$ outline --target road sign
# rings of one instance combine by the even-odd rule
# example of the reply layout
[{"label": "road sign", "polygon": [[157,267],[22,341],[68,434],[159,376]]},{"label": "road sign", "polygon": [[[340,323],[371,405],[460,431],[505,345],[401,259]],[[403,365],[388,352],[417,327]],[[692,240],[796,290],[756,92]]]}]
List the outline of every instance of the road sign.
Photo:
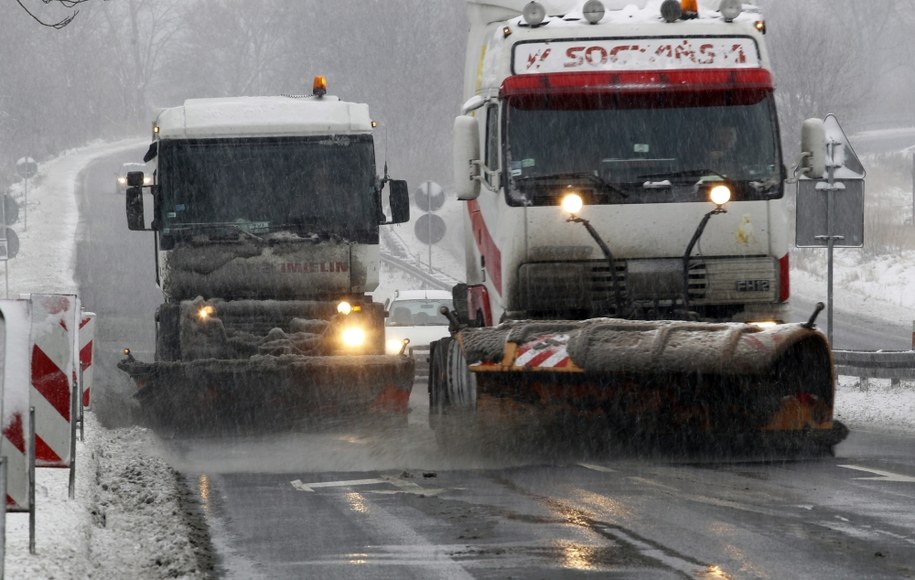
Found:
[{"label": "road sign", "polygon": [[24,179],[29,179],[37,175],[38,169],[36,161],[30,157],[24,157],[17,160],[16,167],[18,175]]},{"label": "road sign", "polygon": [[414,233],[419,241],[425,244],[435,244],[442,240],[445,234],[447,228],[444,220],[439,215],[428,213],[420,216],[415,223]]},{"label": "road sign", "polygon": [[14,258],[18,254],[19,248],[19,242],[18,235],[13,230],[8,227],[0,226],[0,261],[5,261]]},{"label": "road sign", "polygon": [[0,225],[11,225],[17,222],[19,218],[19,205],[10,195],[2,195],[2,202],[2,219],[0,219]]},{"label": "road sign", "polygon": [[417,206],[424,211],[436,211],[444,205],[445,195],[443,188],[435,182],[429,181],[425,181],[419,187],[415,193],[414,198]]},{"label": "road sign", "polygon": [[[864,242],[864,194],[865,184],[864,179],[835,180],[836,191],[832,208],[833,213],[832,232],[834,237],[833,247],[862,247]],[[810,180],[799,180],[797,185],[796,242],[797,247],[826,247],[828,243],[827,235],[829,227],[827,220],[828,190],[822,186],[826,183]]]}]

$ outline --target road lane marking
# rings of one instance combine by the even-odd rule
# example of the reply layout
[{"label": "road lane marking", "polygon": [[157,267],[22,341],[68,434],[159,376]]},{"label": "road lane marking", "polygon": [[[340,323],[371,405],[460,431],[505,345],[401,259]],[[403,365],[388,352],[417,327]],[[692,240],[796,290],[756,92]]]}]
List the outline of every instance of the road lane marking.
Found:
[{"label": "road lane marking", "polygon": [[915,477],[898,474],[891,472],[861,466],[851,465],[837,465],[840,467],[872,473],[878,476],[876,477],[856,477],[855,480],[872,480],[877,481],[900,482],[915,483]]},{"label": "road lane marking", "polygon": [[583,463],[578,463],[578,465],[584,468],[600,472],[609,473],[613,473],[617,471],[608,467],[600,466],[595,464]]},{"label": "road lane marking", "polygon": [[388,484],[395,486],[398,489],[394,491],[377,491],[377,493],[410,493],[422,495],[436,495],[445,490],[439,489],[430,489],[424,488],[413,482],[398,478],[391,477],[389,478],[378,478],[305,483],[300,480],[294,480],[290,482],[293,488],[305,492],[314,492],[318,488],[341,487],[349,487],[365,485]]},{"label": "road lane marking", "polygon": [[369,485],[387,483],[391,483],[387,480],[381,479],[362,479],[360,480],[349,480],[322,482],[304,483],[300,480],[295,480],[289,483],[297,490],[307,492],[314,492],[316,488],[335,487],[347,487],[363,485]]}]

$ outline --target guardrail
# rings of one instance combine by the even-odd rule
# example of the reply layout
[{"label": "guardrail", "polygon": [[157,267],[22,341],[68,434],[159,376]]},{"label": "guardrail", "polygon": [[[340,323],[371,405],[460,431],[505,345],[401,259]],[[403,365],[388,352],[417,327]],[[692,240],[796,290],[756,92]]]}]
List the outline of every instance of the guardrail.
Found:
[{"label": "guardrail", "polygon": [[915,380],[915,351],[863,351],[833,350],[838,375],[852,376],[864,379],[874,378],[889,379],[896,383],[902,380]]}]

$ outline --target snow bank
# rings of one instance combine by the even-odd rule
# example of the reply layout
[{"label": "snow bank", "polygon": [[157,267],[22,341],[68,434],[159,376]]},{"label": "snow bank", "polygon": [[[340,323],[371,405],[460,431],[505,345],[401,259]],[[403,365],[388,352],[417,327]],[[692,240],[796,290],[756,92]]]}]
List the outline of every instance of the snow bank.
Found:
[{"label": "snow bank", "polygon": [[7,578],[204,578],[213,572],[204,550],[194,545],[200,536],[194,506],[186,502],[177,472],[153,452],[157,444],[153,435],[144,429],[135,428],[110,431],[99,426],[91,413],[86,414],[85,440],[77,443],[75,499],[68,498],[69,469],[36,469],[36,555],[29,554],[29,517],[27,513],[7,514],[5,574]]}]

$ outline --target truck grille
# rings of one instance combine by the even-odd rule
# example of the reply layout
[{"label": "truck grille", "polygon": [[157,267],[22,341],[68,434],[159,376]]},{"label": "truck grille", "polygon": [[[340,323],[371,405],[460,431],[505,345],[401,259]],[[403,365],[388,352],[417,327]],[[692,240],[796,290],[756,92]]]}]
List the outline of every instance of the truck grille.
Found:
[{"label": "truck grille", "polygon": [[[754,302],[773,302],[777,300],[778,280],[775,259],[763,257],[722,258],[694,258],[690,264],[688,280],[690,304],[695,306],[713,304],[738,304]],[[614,263],[619,295],[626,301],[637,304],[667,306],[682,302],[683,275],[681,259],[619,260]],[[593,312],[613,312],[614,292],[609,266],[605,260],[591,261],[589,291]]]}]

